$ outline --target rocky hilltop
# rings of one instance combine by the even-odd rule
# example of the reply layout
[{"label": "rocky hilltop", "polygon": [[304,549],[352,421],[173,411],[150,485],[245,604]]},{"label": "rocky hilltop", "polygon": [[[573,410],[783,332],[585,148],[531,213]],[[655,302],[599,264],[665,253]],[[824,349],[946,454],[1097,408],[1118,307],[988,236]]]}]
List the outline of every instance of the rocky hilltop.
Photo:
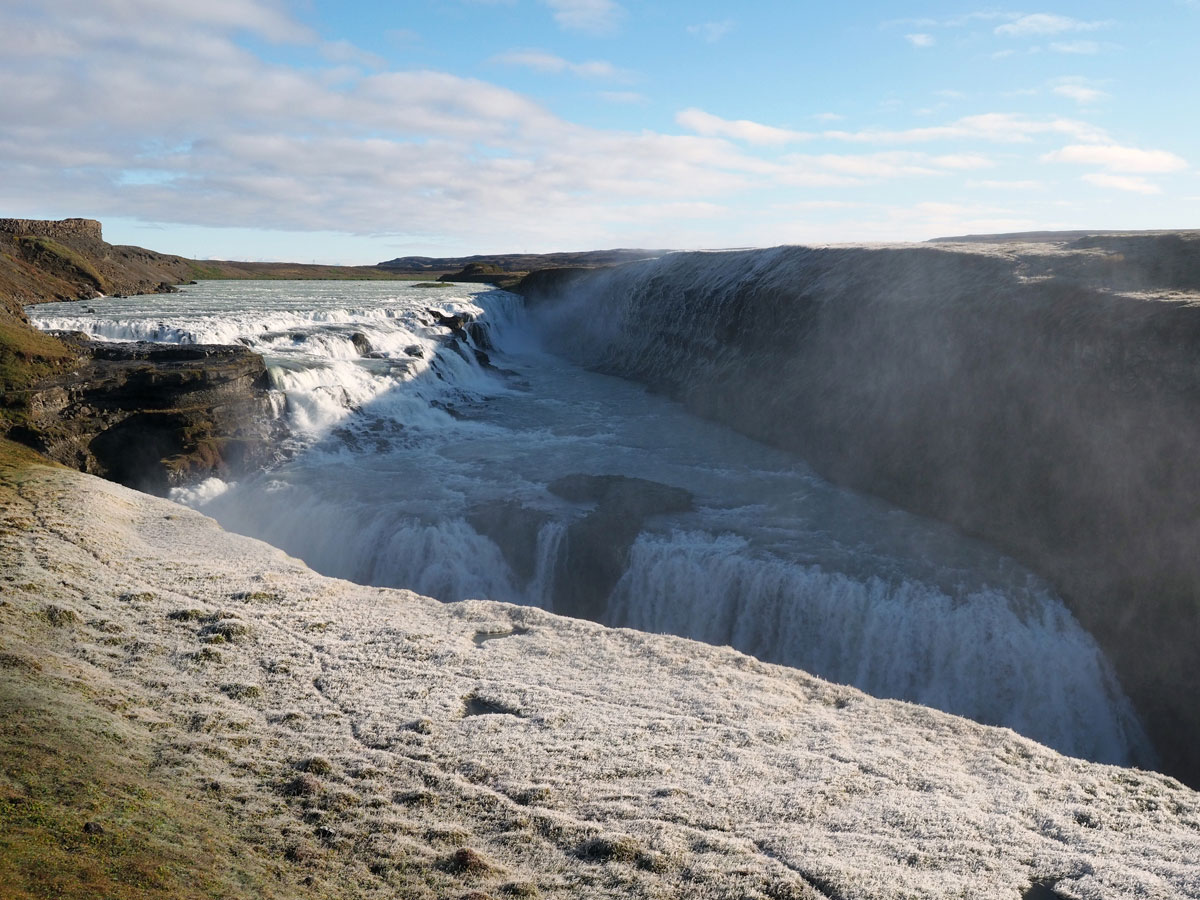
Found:
[{"label": "rocky hilltop", "polygon": [[103,240],[101,223],[88,219],[49,220],[0,219],[0,293],[10,314],[19,314],[19,306],[45,301],[87,299],[97,295],[136,294],[173,290],[173,285],[193,278],[191,262],[181,257],[167,255],[137,247],[111,245]]},{"label": "rocky hilltop", "polygon": [[534,273],[518,287],[564,353],[606,371],[641,380],[680,399],[689,409],[796,452],[827,476],[926,515],[937,516],[1006,549],[1056,584],[1081,622],[1105,648],[1161,753],[1165,770],[1200,785],[1200,709],[1196,704],[1200,651],[1200,370],[1200,233],[1072,235],[1060,241],[809,248],[675,255],[607,270],[566,269]]}]

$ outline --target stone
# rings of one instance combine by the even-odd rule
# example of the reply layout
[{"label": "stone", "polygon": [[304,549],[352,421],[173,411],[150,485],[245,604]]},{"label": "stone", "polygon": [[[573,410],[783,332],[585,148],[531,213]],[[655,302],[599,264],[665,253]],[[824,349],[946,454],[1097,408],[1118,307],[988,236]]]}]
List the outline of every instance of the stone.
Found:
[{"label": "stone", "polygon": [[169,488],[211,476],[228,477],[267,462],[280,425],[273,419],[263,358],[241,346],[96,343],[76,334],[60,337],[80,355],[81,365],[72,371],[35,382],[29,396],[27,421],[13,431],[12,436],[64,464],[152,493],[165,494]]},{"label": "stone", "polygon": [[554,612],[603,622],[607,599],[627,566],[629,550],[641,531],[644,521],[651,516],[688,511],[693,507],[692,493],[682,489],[644,479],[615,475],[572,474],[555,480],[548,485],[550,492],[572,503],[596,503],[592,511],[569,526],[555,579]]}]

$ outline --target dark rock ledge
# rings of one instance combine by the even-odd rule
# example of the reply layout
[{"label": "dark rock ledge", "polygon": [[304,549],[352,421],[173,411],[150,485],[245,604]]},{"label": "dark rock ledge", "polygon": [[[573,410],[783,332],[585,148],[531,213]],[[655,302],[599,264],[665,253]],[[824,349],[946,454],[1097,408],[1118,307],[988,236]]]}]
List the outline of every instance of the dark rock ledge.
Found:
[{"label": "dark rock ledge", "polygon": [[172,487],[214,476],[229,477],[267,462],[278,426],[270,400],[266,370],[262,357],[240,346],[138,343],[120,344],[92,341],[80,333],[55,335],[80,354],[77,368],[35,382],[28,390],[26,420],[9,435],[68,466],[149,492],[162,494]]}]

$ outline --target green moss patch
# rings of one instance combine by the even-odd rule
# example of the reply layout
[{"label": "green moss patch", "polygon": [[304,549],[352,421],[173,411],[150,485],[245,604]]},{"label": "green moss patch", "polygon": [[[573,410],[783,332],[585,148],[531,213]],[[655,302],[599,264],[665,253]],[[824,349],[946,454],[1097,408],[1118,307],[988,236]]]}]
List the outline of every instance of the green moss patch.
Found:
[{"label": "green moss patch", "polygon": [[0,667],[0,896],[14,900],[33,898],[209,898],[243,896],[278,896],[272,866],[246,853],[236,857],[229,851],[236,841],[222,826],[223,817],[210,805],[188,797],[182,786],[154,773],[151,734],[87,700],[68,682],[41,676],[24,667]]},{"label": "green moss patch", "polygon": [[16,237],[16,244],[27,258],[47,268],[64,274],[80,276],[93,284],[100,291],[109,293],[107,283],[95,266],[79,253],[47,237],[36,235],[21,235]]}]

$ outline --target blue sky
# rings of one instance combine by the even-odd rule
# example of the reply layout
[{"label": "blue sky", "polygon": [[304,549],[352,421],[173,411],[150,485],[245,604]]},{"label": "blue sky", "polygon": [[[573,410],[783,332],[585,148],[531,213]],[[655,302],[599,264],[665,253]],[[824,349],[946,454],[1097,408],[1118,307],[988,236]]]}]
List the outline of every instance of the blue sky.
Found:
[{"label": "blue sky", "polygon": [[368,263],[409,253],[523,252],[622,246],[686,248],[919,239],[945,234],[1054,228],[1179,228],[1200,226],[1199,86],[1193,58],[1200,34],[1200,0],[973,7],[946,3],[654,3],[635,0],[435,0],[422,4],[358,0],[8,0],[0,9],[0,212],[27,217],[91,216],[104,220],[108,239],[201,257]]}]

